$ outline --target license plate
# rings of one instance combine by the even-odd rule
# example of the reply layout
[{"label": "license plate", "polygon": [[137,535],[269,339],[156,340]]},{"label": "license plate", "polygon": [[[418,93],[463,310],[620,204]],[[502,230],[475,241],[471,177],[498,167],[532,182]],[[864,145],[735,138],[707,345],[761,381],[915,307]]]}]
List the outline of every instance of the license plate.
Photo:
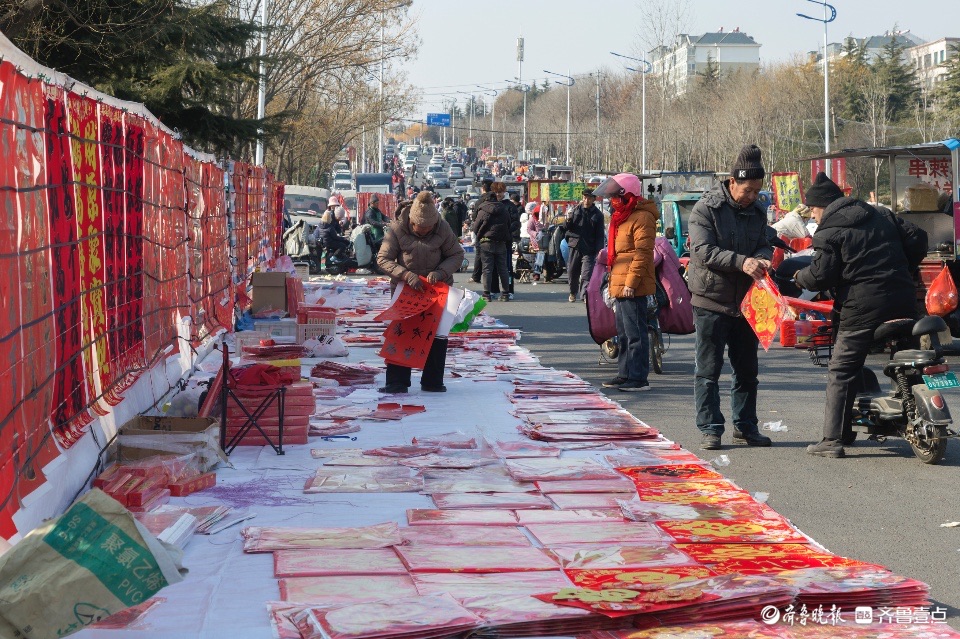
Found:
[{"label": "license plate", "polygon": [[955,373],[951,372],[932,375],[923,375],[923,378],[927,387],[932,390],[937,390],[960,387],[960,383]]}]

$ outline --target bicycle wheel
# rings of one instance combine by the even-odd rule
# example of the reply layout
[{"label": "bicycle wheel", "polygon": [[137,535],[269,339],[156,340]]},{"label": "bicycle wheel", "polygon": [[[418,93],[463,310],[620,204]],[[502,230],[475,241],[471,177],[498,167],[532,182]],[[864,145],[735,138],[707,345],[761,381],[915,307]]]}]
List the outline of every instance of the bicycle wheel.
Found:
[{"label": "bicycle wheel", "polygon": [[652,370],[657,374],[663,374],[663,366],[662,368],[664,347],[661,333],[658,326],[651,326],[649,329],[649,346],[651,365]]}]

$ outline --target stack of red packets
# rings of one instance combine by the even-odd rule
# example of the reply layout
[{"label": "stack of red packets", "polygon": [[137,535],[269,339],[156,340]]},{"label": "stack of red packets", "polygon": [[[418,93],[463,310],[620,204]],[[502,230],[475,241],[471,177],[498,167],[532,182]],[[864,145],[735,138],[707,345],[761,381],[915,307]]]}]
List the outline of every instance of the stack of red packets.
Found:
[{"label": "stack of red packets", "polygon": [[160,455],[133,462],[118,464],[110,467],[94,480],[93,486],[99,488],[124,505],[132,512],[148,512],[168,502],[171,496],[184,496],[216,485],[216,476],[214,472],[203,473],[197,468],[193,456]]},{"label": "stack of red packets", "polygon": [[[286,386],[284,396],[283,444],[306,444],[308,440],[309,420],[315,409],[315,403],[312,384],[308,382],[297,382]],[[275,391],[275,387],[267,386],[261,387],[245,386],[236,388],[236,393],[248,413],[253,414],[266,396]],[[243,426],[247,420],[247,415],[231,396],[227,406],[226,441],[230,441]],[[261,429],[276,443],[280,432],[278,403],[274,401],[257,421]],[[263,435],[255,428],[250,428],[240,441],[238,445],[251,446],[263,446],[268,444]]]}]

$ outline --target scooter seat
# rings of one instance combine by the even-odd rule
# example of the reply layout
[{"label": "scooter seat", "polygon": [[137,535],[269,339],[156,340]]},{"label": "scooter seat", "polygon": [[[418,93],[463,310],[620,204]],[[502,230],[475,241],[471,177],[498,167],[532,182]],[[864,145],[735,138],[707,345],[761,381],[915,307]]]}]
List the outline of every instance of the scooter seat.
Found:
[{"label": "scooter seat", "polygon": [[930,365],[936,362],[938,358],[934,352],[929,350],[908,349],[896,352],[890,362],[890,364],[905,365],[911,365],[919,367]]}]

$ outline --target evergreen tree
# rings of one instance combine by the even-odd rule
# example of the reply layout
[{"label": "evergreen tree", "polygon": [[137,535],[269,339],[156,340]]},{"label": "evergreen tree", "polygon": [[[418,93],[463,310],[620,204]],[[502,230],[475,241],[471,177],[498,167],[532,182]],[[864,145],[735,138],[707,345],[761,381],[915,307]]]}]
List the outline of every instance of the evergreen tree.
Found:
[{"label": "evergreen tree", "polygon": [[950,54],[948,59],[940,65],[947,69],[946,74],[936,90],[936,98],[941,108],[952,114],[960,115],[960,44],[950,44]]},{"label": "evergreen tree", "polygon": [[0,15],[0,28],[16,45],[37,60],[103,92],[125,100],[141,102],[166,125],[179,131],[187,144],[209,151],[242,155],[246,145],[256,139],[261,127],[268,137],[277,133],[285,114],[262,121],[242,115],[239,96],[257,86],[259,58],[245,53],[253,50],[260,28],[233,15],[226,0],[199,5],[183,0],[49,0],[45,2],[23,2],[16,8]]},{"label": "evergreen tree", "polygon": [[897,38],[895,27],[877,59],[871,66],[873,72],[882,85],[886,87],[889,119],[894,122],[913,115],[919,103],[920,97],[920,91],[913,68],[904,61],[904,52],[906,48],[906,44]]},{"label": "evergreen tree", "polygon": [[706,67],[702,73],[698,73],[698,83],[701,88],[709,91],[716,92],[720,87],[721,76],[718,62],[712,57],[708,56]]},{"label": "evergreen tree", "polygon": [[842,119],[861,121],[864,117],[864,103],[858,87],[863,83],[865,77],[870,73],[865,45],[853,37],[847,37],[844,42],[840,56],[831,61],[831,101],[838,116]]}]

